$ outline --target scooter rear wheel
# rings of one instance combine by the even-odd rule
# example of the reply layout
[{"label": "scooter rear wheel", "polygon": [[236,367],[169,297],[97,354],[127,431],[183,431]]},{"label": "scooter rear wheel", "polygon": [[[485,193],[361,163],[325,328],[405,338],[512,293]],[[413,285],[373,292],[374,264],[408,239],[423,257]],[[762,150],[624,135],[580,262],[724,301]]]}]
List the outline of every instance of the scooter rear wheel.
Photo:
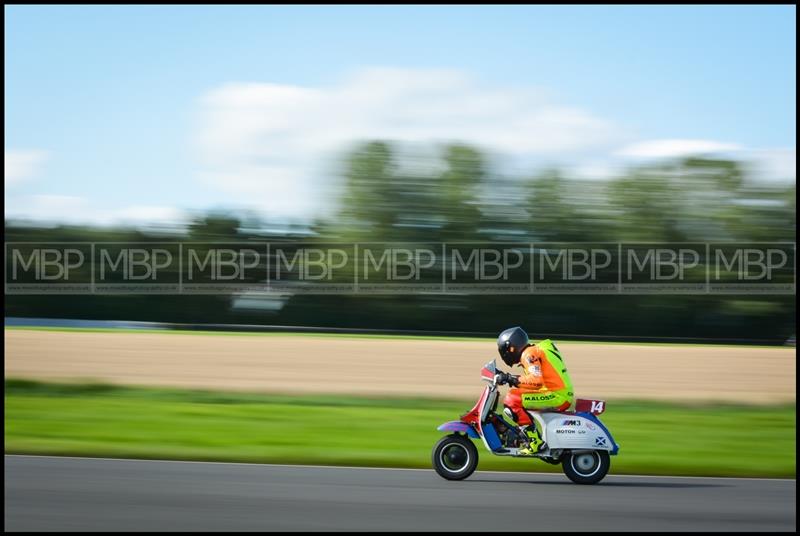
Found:
[{"label": "scooter rear wheel", "polygon": [[572,453],[566,453],[562,459],[562,468],[566,476],[572,481],[579,484],[595,484],[604,478],[610,469],[610,457],[607,451],[601,450],[596,450],[588,452]]},{"label": "scooter rear wheel", "polygon": [[475,471],[478,461],[478,452],[472,441],[465,437],[455,434],[451,434],[438,441],[435,446],[432,453],[432,462],[437,473],[444,478],[450,480],[461,480],[467,478]]}]

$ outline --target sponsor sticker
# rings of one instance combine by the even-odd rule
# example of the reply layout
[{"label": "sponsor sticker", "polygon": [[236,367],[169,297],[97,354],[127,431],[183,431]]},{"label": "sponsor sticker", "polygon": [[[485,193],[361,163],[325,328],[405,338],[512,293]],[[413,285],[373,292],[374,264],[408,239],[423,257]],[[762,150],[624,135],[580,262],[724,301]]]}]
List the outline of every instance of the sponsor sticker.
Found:
[{"label": "sponsor sticker", "polygon": [[555,399],[556,395],[551,393],[549,394],[541,394],[543,395],[526,393],[527,394],[523,394],[523,400],[538,401],[542,401]]}]

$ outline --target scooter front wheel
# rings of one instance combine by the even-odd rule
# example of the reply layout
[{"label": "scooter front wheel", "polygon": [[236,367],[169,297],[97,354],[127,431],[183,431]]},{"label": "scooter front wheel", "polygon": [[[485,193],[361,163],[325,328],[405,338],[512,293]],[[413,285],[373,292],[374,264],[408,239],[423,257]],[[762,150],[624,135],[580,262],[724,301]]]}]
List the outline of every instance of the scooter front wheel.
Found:
[{"label": "scooter front wheel", "polygon": [[444,478],[450,480],[461,480],[467,478],[475,471],[478,461],[478,452],[475,446],[468,438],[455,434],[451,434],[438,441],[433,449],[432,458],[433,465],[437,473]]}]

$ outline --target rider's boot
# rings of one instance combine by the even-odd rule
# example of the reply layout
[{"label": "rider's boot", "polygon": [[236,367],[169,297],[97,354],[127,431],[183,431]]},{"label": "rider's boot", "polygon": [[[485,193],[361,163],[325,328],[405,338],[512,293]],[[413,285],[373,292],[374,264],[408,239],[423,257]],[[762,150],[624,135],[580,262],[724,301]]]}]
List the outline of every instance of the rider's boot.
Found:
[{"label": "rider's boot", "polygon": [[535,423],[530,425],[520,426],[519,429],[524,441],[526,441],[527,445],[519,449],[517,453],[519,455],[532,455],[543,450],[547,447],[546,443],[541,439],[535,426]]}]

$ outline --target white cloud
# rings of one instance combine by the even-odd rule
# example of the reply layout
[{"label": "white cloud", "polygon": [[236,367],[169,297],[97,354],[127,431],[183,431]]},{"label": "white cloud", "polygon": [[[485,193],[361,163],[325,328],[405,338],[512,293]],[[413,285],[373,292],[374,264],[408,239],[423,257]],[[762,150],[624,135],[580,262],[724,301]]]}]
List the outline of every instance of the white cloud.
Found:
[{"label": "white cloud", "polygon": [[483,86],[462,71],[382,68],[363,69],[336,86],[320,88],[264,83],[231,83],[212,90],[200,99],[200,126],[196,141],[200,153],[201,179],[243,203],[253,205],[274,215],[308,213],[321,205],[320,178],[335,172],[333,159],[340,156],[354,140],[383,139],[405,142],[463,141],[511,157],[557,158],[588,150],[607,149],[621,142],[621,132],[613,123],[582,110],[554,104],[537,88],[507,89]]},{"label": "white cloud", "polygon": [[749,175],[753,180],[776,182],[796,181],[796,148],[770,148],[760,149],[745,147],[738,144],[707,140],[671,139],[640,142],[629,145],[615,152],[614,165],[620,169],[631,163],[639,163],[643,160],[664,159],[695,155],[710,155],[742,161],[749,170]]},{"label": "white cloud", "polygon": [[660,158],[671,158],[683,156],[723,153],[742,150],[742,147],[737,144],[698,139],[665,139],[639,142],[629,145],[618,151],[616,155],[620,157],[649,159]]},{"label": "white cloud", "polygon": [[761,178],[774,181],[796,181],[796,148],[773,148],[771,149],[756,149],[747,151],[747,155],[755,163],[755,175]]},{"label": "white cloud", "polygon": [[187,215],[183,210],[174,207],[143,205],[136,205],[108,212],[105,216],[108,221],[137,224],[160,223],[181,222],[186,219]]},{"label": "white cloud", "polygon": [[5,210],[7,217],[26,216],[36,220],[73,221],[85,216],[89,204],[87,200],[81,197],[62,195],[34,195],[6,198]]},{"label": "white cloud", "polygon": [[36,175],[47,158],[47,152],[40,150],[23,150],[5,149],[4,160],[4,176],[5,186],[12,186],[31,178]]},{"label": "white cloud", "polygon": [[567,174],[572,178],[588,180],[606,180],[616,178],[625,173],[624,167],[621,163],[604,160],[591,160],[586,162],[578,164],[574,166],[567,167]]},{"label": "white cloud", "polygon": [[136,226],[145,226],[153,224],[184,224],[188,215],[183,211],[174,207],[137,205],[117,209],[105,207],[98,207],[87,199],[82,197],[63,195],[31,195],[29,196],[7,196],[5,203],[6,218],[49,223],[81,224],[106,226],[122,224]]}]

